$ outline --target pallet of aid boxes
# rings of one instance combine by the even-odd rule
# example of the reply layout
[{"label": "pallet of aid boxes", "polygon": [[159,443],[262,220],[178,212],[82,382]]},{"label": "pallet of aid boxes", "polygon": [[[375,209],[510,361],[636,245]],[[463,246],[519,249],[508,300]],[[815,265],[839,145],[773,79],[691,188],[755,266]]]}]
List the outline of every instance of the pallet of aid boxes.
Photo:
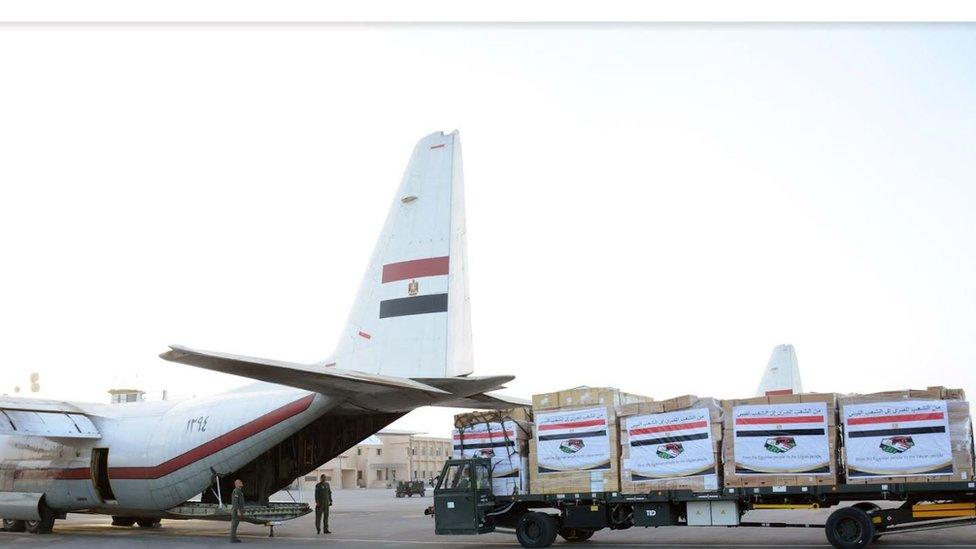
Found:
[{"label": "pallet of aid boxes", "polygon": [[699,492],[719,490],[723,410],[720,400],[687,395],[661,401],[622,404],[618,409],[621,450],[621,492],[628,494],[648,493],[657,490],[690,490]]},{"label": "pallet of aid boxes", "polygon": [[838,442],[837,415],[837,395],[833,393],[812,393],[796,395],[777,395],[724,401],[723,482],[726,487],[799,486],[811,485],[836,485],[838,480],[837,446]]},{"label": "pallet of aid boxes", "polygon": [[860,395],[847,395],[840,398],[840,416],[844,430],[842,459],[848,484],[972,481],[974,472],[972,427],[969,406],[963,390],[937,386],[922,390],[902,390]]},{"label": "pallet of aid boxes", "polygon": [[530,442],[530,489],[532,493],[620,492],[619,459],[620,449],[616,410],[620,406],[632,403],[652,401],[652,398],[622,392],[614,388],[597,388],[582,387],[578,388],[533,396],[533,412],[535,424],[535,434]]},{"label": "pallet of aid boxes", "polygon": [[517,407],[509,410],[471,412],[456,415],[454,419],[454,429],[452,435],[453,452],[451,457],[458,458],[482,457],[491,459],[493,493],[497,495],[513,495],[527,492],[528,466],[528,447],[533,428],[532,421],[532,410],[527,407]]}]

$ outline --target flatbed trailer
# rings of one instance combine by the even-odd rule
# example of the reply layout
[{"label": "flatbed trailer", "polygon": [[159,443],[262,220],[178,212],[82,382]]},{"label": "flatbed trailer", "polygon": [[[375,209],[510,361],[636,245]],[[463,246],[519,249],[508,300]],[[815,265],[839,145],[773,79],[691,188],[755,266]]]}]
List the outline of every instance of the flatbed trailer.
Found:
[{"label": "flatbed trailer", "polygon": [[[695,492],[688,490],[664,490],[641,494],[611,492],[499,495],[492,493],[490,460],[482,458],[447,460],[434,493],[434,506],[427,512],[435,516],[435,534],[454,535],[473,535],[491,532],[498,528],[513,529],[521,546],[528,548],[549,547],[559,535],[569,542],[584,541],[601,529],[621,530],[633,527],[698,526],[823,528],[832,546],[845,549],[866,547],[880,537],[905,532],[976,525],[976,482],[949,482],[846,485],[772,486],[751,488],[725,488],[712,492]],[[839,506],[823,524],[742,521],[742,516],[746,511],[768,509],[815,509]],[[900,506],[884,509],[873,502],[883,500],[901,502]]]}]

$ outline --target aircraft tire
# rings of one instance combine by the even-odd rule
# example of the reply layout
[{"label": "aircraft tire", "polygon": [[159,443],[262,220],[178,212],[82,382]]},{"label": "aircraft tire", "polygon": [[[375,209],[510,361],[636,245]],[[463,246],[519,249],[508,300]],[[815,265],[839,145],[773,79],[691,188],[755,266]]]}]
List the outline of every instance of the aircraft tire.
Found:
[{"label": "aircraft tire", "polygon": [[42,500],[40,507],[41,520],[31,521],[25,521],[25,528],[27,532],[34,534],[50,534],[52,533],[55,520],[55,514]]},{"label": "aircraft tire", "polygon": [[129,527],[133,526],[136,522],[136,518],[134,517],[112,516],[112,525],[115,526]]},{"label": "aircraft tire", "polygon": [[24,520],[8,519],[3,519],[3,530],[9,532],[24,532],[26,528],[25,522]]},{"label": "aircraft tire", "polygon": [[136,522],[140,528],[152,528],[159,527],[161,523],[161,519],[155,518],[141,518],[136,520]]}]

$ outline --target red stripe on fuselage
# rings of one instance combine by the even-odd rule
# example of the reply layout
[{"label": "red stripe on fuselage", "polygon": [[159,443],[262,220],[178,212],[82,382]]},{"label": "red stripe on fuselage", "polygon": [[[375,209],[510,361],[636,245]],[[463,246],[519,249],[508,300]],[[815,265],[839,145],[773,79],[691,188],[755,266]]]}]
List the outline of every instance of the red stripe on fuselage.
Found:
[{"label": "red stripe on fuselage", "polygon": [[942,420],[944,416],[940,411],[933,413],[907,414],[870,417],[852,418],[847,420],[847,425],[879,424],[880,423],[896,423],[918,421],[923,421]]},{"label": "red stripe on fuselage", "polygon": [[[156,479],[172,473],[195,462],[210,456],[307,410],[313,402],[315,395],[311,394],[255,419],[159,465],[147,467],[109,467],[109,476],[110,480],[137,479]],[[73,468],[58,470],[26,470],[18,471],[18,477],[25,478],[54,478],[66,480],[83,480],[91,478],[90,468]]]},{"label": "red stripe on fuselage", "polygon": [[396,281],[423,277],[445,275],[449,274],[449,256],[413,260],[388,264],[383,266],[382,278],[382,283],[386,283]]}]

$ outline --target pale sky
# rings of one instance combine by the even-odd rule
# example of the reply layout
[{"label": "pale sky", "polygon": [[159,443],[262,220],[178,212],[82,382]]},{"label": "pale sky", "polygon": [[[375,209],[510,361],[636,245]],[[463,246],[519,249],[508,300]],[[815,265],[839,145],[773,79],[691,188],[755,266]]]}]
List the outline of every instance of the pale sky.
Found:
[{"label": "pale sky", "polygon": [[[976,392],[976,27],[969,25],[857,25],[185,26],[0,26],[0,392],[9,393],[33,371],[41,372],[42,397],[105,402],[108,388],[125,385],[182,396],[217,393],[247,381],[157,359],[168,344],[312,363],[330,355],[415,140],[433,131],[460,129],[466,181],[475,374],[517,374],[507,393],[523,396],[581,385],[612,386],[662,399],[686,393],[725,398],[752,396],[773,345],[794,343],[807,391],[862,392],[943,384]],[[395,426],[447,435],[451,413],[421,410]]]}]

